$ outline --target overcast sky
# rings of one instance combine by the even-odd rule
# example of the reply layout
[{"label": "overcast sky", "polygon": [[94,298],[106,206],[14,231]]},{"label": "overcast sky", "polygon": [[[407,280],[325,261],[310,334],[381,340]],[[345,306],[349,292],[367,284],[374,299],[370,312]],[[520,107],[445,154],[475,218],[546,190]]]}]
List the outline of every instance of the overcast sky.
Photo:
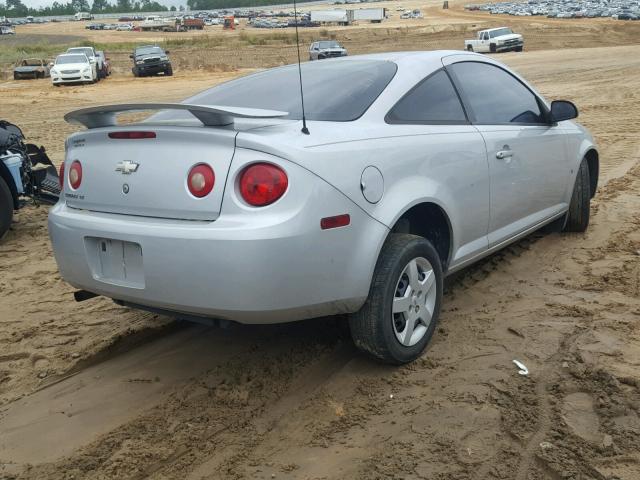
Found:
[{"label": "overcast sky", "polygon": [[[50,6],[54,0],[22,0],[22,3],[29,7],[35,8],[43,6]],[[185,5],[187,0],[157,0],[158,2],[167,6],[176,5],[174,6]],[[57,0],[61,3],[67,3],[68,0]],[[109,3],[115,3],[115,0],[109,0]],[[92,4],[94,0],[89,0],[89,3]]]}]

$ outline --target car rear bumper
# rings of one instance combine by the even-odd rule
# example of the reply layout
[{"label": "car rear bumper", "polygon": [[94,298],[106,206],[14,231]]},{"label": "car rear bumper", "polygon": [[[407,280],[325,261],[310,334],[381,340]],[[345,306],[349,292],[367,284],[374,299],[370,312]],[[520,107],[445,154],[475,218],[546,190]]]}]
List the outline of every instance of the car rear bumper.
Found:
[{"label": "car rear bumper", "polygon": [[[180,221],[93,212],[71,208],[61,201],[49,213],[49,231],[61,276],[73,286],[130,304],[192,315],[224,319],[246,323],[276,323],[357,311],[366,299],[377,256],[388,230],[325,182],[318,180],[307,200],[294,197],[284,213],[264,211],[261,215],[223,211],[215,222]],[[130,278],[106,278],[98,258],[101,238],[139,246],[141,256],[134,261]],[[349,226],[327,230],[320,229],[321,217],[346,213],[352,217]]]}]

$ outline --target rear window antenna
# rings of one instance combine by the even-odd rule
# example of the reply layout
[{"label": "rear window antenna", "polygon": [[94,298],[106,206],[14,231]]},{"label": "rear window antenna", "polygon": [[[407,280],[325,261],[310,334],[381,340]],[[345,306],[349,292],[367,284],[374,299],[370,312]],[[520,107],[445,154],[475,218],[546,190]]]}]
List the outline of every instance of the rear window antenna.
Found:
[{"label": "rear window antenna", "polygon": [[307,127],[306,122],[303,88],[301,68],[300,46],[299,37],[298,26],[298,22],[297,5],[296,0],[293,1],[294,8],[294,19],[295,23],[296,43],[297,49],[298,67],[300,90],[301,103],[302,111],[302,121],[303,125],[301,131],[304,134],[309,135],[310,133]]}]

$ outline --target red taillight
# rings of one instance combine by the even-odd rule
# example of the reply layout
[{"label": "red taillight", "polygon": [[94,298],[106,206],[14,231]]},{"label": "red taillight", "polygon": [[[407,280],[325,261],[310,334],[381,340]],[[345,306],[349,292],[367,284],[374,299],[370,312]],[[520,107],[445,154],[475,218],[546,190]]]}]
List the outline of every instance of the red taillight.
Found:
[{"label": "red taillight", "polygon": [[267,163],[255,163],[244,169],[240,176],[239,183],[240,192],[244,200],[252,206],[265,206],[273,203],[283,196],[287,189],[288,183],[288,178],[285,172],[279,167],[275,165]]},{"label": "red taillight", "polygon": [[193,196],[200,198],[207,196],[213,189],[215,181],[215,175],[213,170],[208,164],[200,164],[193,166],[188,175],[187,180],[188,189]]},{"label": "red taillight", "polygon": [[329,229],[341,227],[346,226],[350,224],[350,214],[343,214],[338,216],[328,217],[322,218],[320,223],[321,229]]},{"label": "red taillight", "polygon": [[120,131],[118,132],[112,132],[108,133],[108,137],[114,139],[147,139],[156,138],[156,133],[151,131]]},{"label": "red taillight", "polygon": [[63,161],[60,166],[59,169],[59,184],[61,189],[63,189],[64,183],[64,176],[65,162]]},{"label": "red taillight", "polygon": [[72,163],[69,169],[69,173],[68,174],[69,178],[69,182],[72,188],[75,190],[79,188],[82,180],[82,167],[79,161],[75,159]]}]

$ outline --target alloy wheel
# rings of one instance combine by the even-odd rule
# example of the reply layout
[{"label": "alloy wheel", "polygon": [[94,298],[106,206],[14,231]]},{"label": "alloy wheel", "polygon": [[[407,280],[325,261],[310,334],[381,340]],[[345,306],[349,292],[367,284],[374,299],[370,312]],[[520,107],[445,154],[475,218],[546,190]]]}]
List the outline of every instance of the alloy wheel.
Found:
[{"label": "alloy wheel", "polygon": [[423,257],[418,257],[413,259],[405,266],[397,282],[393,301],[392,314],[392,322],[395,335],[400,344],[406,347],[413,346],[421,340],[427,332],[433,316],[437,295],[436,279],[431,263]]}]

